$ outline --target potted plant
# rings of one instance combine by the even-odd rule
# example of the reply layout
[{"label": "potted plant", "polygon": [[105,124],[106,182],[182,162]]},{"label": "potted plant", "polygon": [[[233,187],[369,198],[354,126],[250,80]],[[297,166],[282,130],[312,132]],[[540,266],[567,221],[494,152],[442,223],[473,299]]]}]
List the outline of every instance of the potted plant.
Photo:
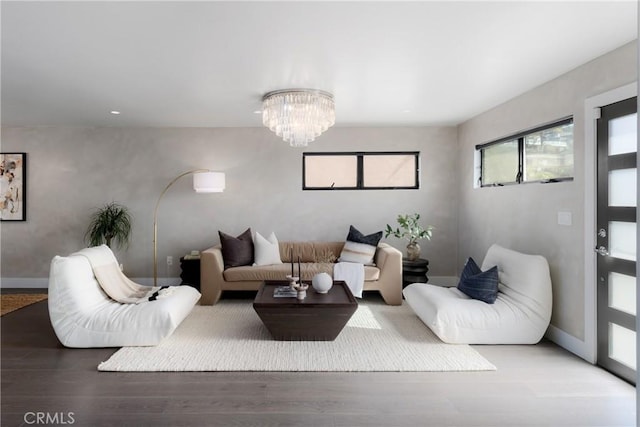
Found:
[{"label": "potted plant", "polygon": [[91,217],[89,227],[85,235],[85,240],[92,246],[97,246],[104,243],[111,248],[112,242],[116,243],[118,247],[129,244],[131,229],[131,217],[128,208],[115,202],[111,202],[96,210]]},{"label": "potted plant", "polygon": [[400,227],[394,229],[388,224],[386,225],[385,238],[386,238],[393,234],[394,237],[408,240],[407,251],[407,257],[409,261],[414,261],[420,257],[420,247],[417,241],[425,238],[429,241],[432,235],[433,227],[429,225],[424,228],[419,224],[420,215],[416,213],[412,215],[398,215],[397,220]]}]

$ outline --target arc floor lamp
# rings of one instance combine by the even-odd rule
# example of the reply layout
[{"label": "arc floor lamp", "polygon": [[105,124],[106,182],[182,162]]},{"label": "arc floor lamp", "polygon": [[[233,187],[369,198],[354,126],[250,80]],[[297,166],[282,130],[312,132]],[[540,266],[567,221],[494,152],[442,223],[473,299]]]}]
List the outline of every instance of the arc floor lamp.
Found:
[{"label": "arc floor lamp", "polygon": [[153,279],[154,277],[154,286],[157,286],[157,271],[158,267],[157,252],[157,216],[160,203],[167,190],[177,181],[181,178],[188,175],[193,175],[193,188],[196,193],[212,193],[223,192],[225,188],[225,174],[221,172],[216,172],[206,169],[195,169],[183,173],[174,178],[164,189],[161,193],[156,203],[154,211],[153,234],[154,266]]}]

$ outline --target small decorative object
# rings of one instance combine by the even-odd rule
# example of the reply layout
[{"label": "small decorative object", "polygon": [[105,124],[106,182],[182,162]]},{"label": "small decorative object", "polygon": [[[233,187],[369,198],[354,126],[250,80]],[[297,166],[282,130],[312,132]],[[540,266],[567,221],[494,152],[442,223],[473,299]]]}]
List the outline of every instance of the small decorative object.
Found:
[{"label": "small decorative object", "polygon": [[294,270],[294,263],[293,252],[293,248],[290,248],[289,254],[289,258],[291,263],[291,275],[289,275],[293,277],[295,275]]},{"label": "small decorative object", "polygon": [[297,265],[298,263],[298,274],[296,277],[294,274],[294,266],[293,253],[293,249],[290,249],[291,269],[291,274],[286,276],[287,281],[288,279],[289,285],[292,289],[296,289],[295,287],[298,283],[296,282],[300,281],[301,284],[301,269],[300,258],[298,255]]},{"label": "small decorative object", "polygon": [[410,215],[398,215],[397,221],[400,226],[399,228],[393,229],[388,223],[385,232],[385,238],[391,235],[397,238],[403,238],[408,240],[407,251],[407,257],[411,262],[419,258],[420,258],[420,247],[416,240],[425,238],[429,241],[431,239],[433,227],[429,225],[424,229],[418,222],[421,216],[417,213]]},{"label": "small decorative object", "polygon": [[200,252],[196,250],[192,250],[189,254],[184,255],[183,259],[184,258],[186,260],[198,260],[201,258],[200,253]]},{"label": "small decorative object", "polygon": [[92,246],[98,246],[104,243],[111,248],[112,241],[116,242],[118,247],[127,246],[129,242],[131,231],[131,217],[128,208],[115,202],[112,202],[105,205],[94,212],[91,217],[89,227],[85,235],[85,240]]},{"label": "small decorative object", "polygon": [[295,289],[295,285],[296,286],[299,279],[301,279],[297,276],[287,275],[286,278],[288,280],[290,288],[293,289]]},{"label": "small decorative object", "polygon": [[0,220],[5,221],[26,221],[26,153],[0,153]]},{"label": "small decorative object", "polygon": [[317,293],[322,294],[326,294],[330,290],[333,285],[333,281],[330,275],[324,272],[317,274],[312,278],[312,286]]},{"label": "small decorative object", "polygon": [[304,300],[306,297],[306,289],[307,291],[309,285],[304,283],[294,284],[294,288],[297,292],[297,299],[300,300]]},{"label": "small decorative object", "polygon": [[297,291],[291,287],[287,285],[288,286],[279,286],[274,289],[274,298],[278,298],[297,297]]},{"label": "small decorative object", "polygon": [[417,242],[412,242],[414,243],[409,243],[406,248],[407,250],[407,257],[410,261],[414,261],[420,258],[421,250],[421,248]]}]

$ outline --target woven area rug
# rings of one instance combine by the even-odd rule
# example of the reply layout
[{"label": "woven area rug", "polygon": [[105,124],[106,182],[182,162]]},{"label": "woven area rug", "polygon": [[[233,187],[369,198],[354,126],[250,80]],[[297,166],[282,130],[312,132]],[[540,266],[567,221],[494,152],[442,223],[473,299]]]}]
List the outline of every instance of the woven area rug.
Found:
[{"label": "woven area rug", "polygon": [[119,350],[97,368],[101,371],[305,371],[461,371],[496,370],[494,366],[468,345],[452,345],[443,343],[422,323],[406,304],[399,306],[389,306],[382,303],[360,302],[357,310],[335,341],[325,342],[303,341],[274,341],[248,301],[224,300],[213,306],[197,306],[172,335],[155,347],[126,347]]},{"label": "woven area rug", "polygon": [[4,316],[4,315],[30,305],[47,299],[47,294],[2,294],[0,297],[0,316]]}]

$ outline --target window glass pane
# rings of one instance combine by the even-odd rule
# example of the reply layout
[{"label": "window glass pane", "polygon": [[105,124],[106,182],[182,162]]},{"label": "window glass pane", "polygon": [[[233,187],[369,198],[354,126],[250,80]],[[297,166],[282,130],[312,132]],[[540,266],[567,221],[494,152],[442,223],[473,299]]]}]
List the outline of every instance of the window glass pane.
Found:
[{"label": "window glass pane", "polygon": [[515,182],[518,171],[518,144],[517,140],[513,140],[502,143],[492,145],[482,149],[482,185],[490,185],[498,183],[506,183]]},{"label": "window glass pane", "polygon": [[610,255],[615,258],[623,259],[632,261],[636,261],[636,223],[632,222],[627,222],[611,221],[609,224],[609,247]]},{"label": "window glass pane", "polygon": [[635,370],[636,368],[636,334],[634,331],[613,323],[609,323],[609,357]]},{"label": "window glass pane", "polygon": [[365,187],[417,187],[416,174],[417,167],[416,162],[418,158],[414,155],[363,155],[363,182]]},{"label": "window glass pane", "polygon": [[636,136],[637,132],[637,113],[613,119],[609,121],[609,155],[613,155],[626,153],[637,152],[637,140]]},{"label": "window glass pane", "polygon": [[573,177],[573,124],[571,123],[529,134],[524,137],[524,156],[525,160],[524,169],[524,181],[537,181],[561,178]]},{"label": "window glass pane", "polygon": [[628,313],[632,315],[636,315],[636,278],[634,277],[614,272],[610,272],[609,275],[608,287],[609,293],[609,306],[614,309]]},{"label": "window glass pane", "polygon": [[609,173],[609,189],[608,193],[609,197],[609,206],[620,207],[635,207],[637,199],[637,187],[636,168],[632,169],[623,169],[611,170]]},{"label": "window glass pane", "polygon": [[418,171],[419,165],[419,152],[349,152],[303,153],[304,174],[303,179],[303,190],[344,189],[348,190],[357,189],[419,189]]},{"label": "window glass pane", "polygon": [[357,157],[354,155],[329,155],[327,156],[305,156],[305,187],[322,187],[326,188],[337,187],[357,187]]}]

